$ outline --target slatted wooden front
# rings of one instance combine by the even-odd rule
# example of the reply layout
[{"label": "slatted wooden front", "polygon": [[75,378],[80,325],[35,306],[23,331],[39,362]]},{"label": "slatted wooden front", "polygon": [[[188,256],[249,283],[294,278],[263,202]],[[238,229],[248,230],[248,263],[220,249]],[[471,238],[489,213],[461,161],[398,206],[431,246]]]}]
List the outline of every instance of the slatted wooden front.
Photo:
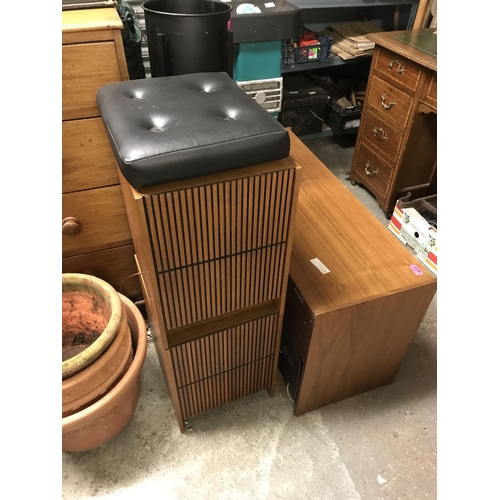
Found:
[{"label": "slatted wooden front", "polygon": [[295,168],[287,168],[282,170],[144,196],[143,200],[151,245],[158,288],[167,332],[174,329],[219,316],[277,298],[281,293]]},{"label": "slatted wooden front", "polygon": [[269,387],[273,382],[278,328],[278,314],[274,314],[215,333],[193,341],[184,343],[171,348],[175,379],[179,395],[182,417],[186,419],[221,405]]}]

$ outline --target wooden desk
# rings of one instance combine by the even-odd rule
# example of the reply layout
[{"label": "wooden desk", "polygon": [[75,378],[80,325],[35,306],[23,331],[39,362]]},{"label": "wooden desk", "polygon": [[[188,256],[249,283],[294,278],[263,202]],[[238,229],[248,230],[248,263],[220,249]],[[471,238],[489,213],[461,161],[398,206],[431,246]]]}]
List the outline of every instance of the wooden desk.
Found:
[{"label": "wooden desk", "polygon": [[396,201],[410,192],[412,198],[435,194],[437,189],[437,56],[432,54],[436,41],[433,29],[373,33],[367,36],[376,43],[367,86],[366,100],[361,119],[350,175],[351,182],[363,184],[374,195],[389,219]]},{"label": "wooden desk", "polygon": [[[294,413],[298,415],[387,384],[392,381],[407,350],[412,341],[436,291],[437,280],[404,246],[313,154],[292,132],[290,157],[302,166],[302,178],[295,220],[295,232],[290,267],[290,278],[286,299],[283,327],[301,361],[302,368],[298,374],[298,390],[290,396],[295,400]],[[310,260],[317,259],[330,271],[324,274]],[[288,381],[281,367],[283,355],[280,355],[280,370],[284,379]],[[415,274],[412,266],[417,266],[421,273]]]}]

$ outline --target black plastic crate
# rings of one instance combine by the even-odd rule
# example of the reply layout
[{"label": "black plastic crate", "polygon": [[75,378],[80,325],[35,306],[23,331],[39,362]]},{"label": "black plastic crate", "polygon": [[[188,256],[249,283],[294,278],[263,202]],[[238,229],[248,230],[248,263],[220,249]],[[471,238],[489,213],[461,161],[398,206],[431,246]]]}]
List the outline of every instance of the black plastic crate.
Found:
[{"label": "black plastic crate", "polygon": [[348,108],[344,108],[335,102],[333,99],[329,98],[326,104],[325,115],[325,122],[331,129],[335,135],[343,135],[356,132],[358,131],[359,127],[362,110],[362,106],[353,106]]},{"label": "black plastic crate", "polygon": [[291,127],[292,131],[298,136],[311,134],[321,132],[325,116],[325,109],[328,99],[328,93],[305,75],[291,75],[283,77],[283,93],[282,108],[279,118],[280,123],[285,127]]},{"label": "black plastic crate", "polygon": [[310,30],[304,26],[302,26],[302,35],[313,34],[320,43],[302,47],[303,46],[298,46],[298,42],[291,40],[284,40],[282,46],[282,52],[281,63],[282,67],[292,67],[295,65],[310,62],[326,62],[330,59],[332,43],[332,36],[328,35],[320,35]]}]

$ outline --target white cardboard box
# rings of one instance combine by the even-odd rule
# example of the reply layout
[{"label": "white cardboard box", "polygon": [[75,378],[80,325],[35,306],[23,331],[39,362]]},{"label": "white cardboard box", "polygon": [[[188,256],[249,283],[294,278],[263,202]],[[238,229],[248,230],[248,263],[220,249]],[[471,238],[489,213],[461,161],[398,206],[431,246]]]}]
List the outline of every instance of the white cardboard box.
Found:
[{"label": "white cardboard box", "polygon": [[437,236],[437,229],[428,222],[415,208],[409,207],[402,208],[398,201],[396,204],[393,214],[389,223],[389,228],[398,238],[402,242],[415,253],[416,257],[425,264],[427,268],[437,276],[437,255],[438,251]]}]

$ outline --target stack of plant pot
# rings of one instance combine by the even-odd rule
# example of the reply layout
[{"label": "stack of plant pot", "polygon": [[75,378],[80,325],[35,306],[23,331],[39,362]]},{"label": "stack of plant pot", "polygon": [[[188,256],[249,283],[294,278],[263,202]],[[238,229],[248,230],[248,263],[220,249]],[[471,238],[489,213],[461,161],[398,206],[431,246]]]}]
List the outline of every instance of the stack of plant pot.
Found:
[{"label": "stack of plant pot", "polygon": [[94,276],[84,274],[62,273],[62,447],[64,451],[85,451],[101,445],[116,436],[127,424],[135,411],[139,395],[139,376],[145,357],[147,346],[147,335],[145,321],[136,305],[106,282]]}]

